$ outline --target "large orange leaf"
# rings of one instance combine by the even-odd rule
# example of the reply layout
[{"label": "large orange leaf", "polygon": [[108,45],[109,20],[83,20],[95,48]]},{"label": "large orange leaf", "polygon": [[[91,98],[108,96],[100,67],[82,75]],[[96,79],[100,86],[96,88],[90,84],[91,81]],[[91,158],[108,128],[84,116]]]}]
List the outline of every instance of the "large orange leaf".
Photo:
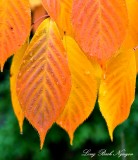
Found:
[{"label": "large orange leaf", "polygon": [[40,136],[41,144],[41,148],[42,148],[47,131],[56,120],[63,110],[67,101],[70,91],[71,86],[70,81],[70,74],[67,61],[66,53],[63,46],[59,32],[55,23],[52,20],[48,19],[42,22],[35,34],[23,58],[19,75],[18,73],[17,88],[17,92],[19,101],[24,112],[25,116],[29,121],[37,130]]},{"label": "large orange leaf", "polygon": [[128,31],[127,35],[123,43],[123,46],[122,47],[126,49],[128,48],[128,49],[132,48],[131,49],[137,46],[138,44],[138,0],[126,0],[127,7],[128,11],[129,24]]},{"label": "large orange leaf", "polygon": [[72,4],[72,0],[42,0],[44,6],[46,10],[52,19],[56,21],[57,24],[61,30],[66,32],[67,34],[71,34],[71,35],[73,34],[72,30],[71,19],[71,12]]},{"label": "large orange leaf", "polygon": [[23,129],[22,129],[24,117],[24,115],[18,100],[16,89],[16,84],[17,78],[19,71],[20,65],[24,54],[26,50],[28,45],[28,41],[25,42],[25,43],[20,49],[14,56],[13,58],[11,67],[10,72],[10,85],[11,93],[12,107],[13,105],[14,112],[18,120],[20,129],[20,133],[22,133]]},{"label": "large orange leaf", "polygon": [[91,63],[85,55],[81,50],[75,41],[71,37],[65,36],[64,39],[64,45],[66,49],[68,57],[69,62],[69,66],[71,73],[72,86],[70,95],[68,101],[64,110],[60,117],[58,118],[57,122],[60,126],[66,130],[70,137],[70,141],[72,144],[73,136],[74,132],[79,125],[89,116],[93,109],[94,108],[97,95],[98,87],[98,82],[97,73],[95,72],[99,72],[99,67],[95,63]]},{"label": "large orange leaf", "polygon": [[117,50],[121,45],[125,37],[128,22],[127,15],[125,0],[73,0],[72,9],[72,23],[75,36],[75,39],[86,54],[90,59],[96,59],[101,65],[105,63]]},{"label": "large orange leaf", "polygon": [[3,70],[3,66],[8,57],[18,50],[25,41],[28,35],[29,35],[30,29],[31,20],[30,9],[29,0],[0,0],[0,66],[1,70]]},{"label": "large orange leaf", "polygon": [[120,51],[117,57],[113,58],[108,62],[107,67],[103,73],[103,77],[101,81],[99,92],[99,103],[101,112],[107,123],[108,128],[111,139],[113,139],[113,136],[112,136],[114,128],[125,120],[126,120],[129,114],[131,105],[134,99],[135,91],[136,72],[136,68],[135,55],[133,50],[128,50],[130,51]]}]

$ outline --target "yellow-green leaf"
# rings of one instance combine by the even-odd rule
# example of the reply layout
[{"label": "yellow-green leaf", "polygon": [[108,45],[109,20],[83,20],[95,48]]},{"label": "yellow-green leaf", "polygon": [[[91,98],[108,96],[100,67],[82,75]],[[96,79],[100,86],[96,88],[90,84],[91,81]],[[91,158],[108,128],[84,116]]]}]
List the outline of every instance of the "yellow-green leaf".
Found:
[{"label": "yellow-green leaf", "polygon": [[66,54],[64,47],[62,43],[60,34],[56,25],[52,20],[46,19],[41,23],[24,55],[21,66],[17,81],[17,92],[20,104],[24,112],[25,116],[29,121],[37,130],[40,136],[41,144],[41,149],[44,142],[45,136],[48,130],[57,119],[63,110],[67,101],[70,91],[71,86],[70,75]]},{"label": "yellow-green leaf", "polygon": [[99,100],[100,110],[102,114],[106,121],[111,139],[113,139],[113,131],[117,125],[121,123],[125,120],[126,120],[130,112],[130,108],[134,99],[135,93],[136,72],[135,54],[133,50],[124,51],[123,49],[123,51],[119,51],[118,55],[114,58],[113,58],[108,62],[107,67],[103,72],[103,76],[101,82],[99,92]]},{"label": "yellow-green leaf", "polygon": [[0,0],[0,67],[2,71],[3,69],[4,64],[8,57],[9,57],[17,51],[23,44],[28,36],[30,31],[31,19],[30,9],[29,0]]},{"label": "yellow-green leaf", "polygon": [[23,126],[24,114],[19,103],[16,90],[16,86],[17,76],[19,72],[19,70],[23,56],[27,48],[28,44],[28,39],[25,43],[14,56],[13,58],[11,67],[10,72],[10,82],[11,96],[12,104],[14,111],[15,114],[18,120],[20,129],[20,133],[24,132],[23,131]]},{"label": "yellow-green leaf", "polygon": [[89,116],[93,109],[94,108],[97,95],[98,85],[98,76],[97,78],[98,72],[100,77],[100,75],[99,68],[97,64],[93,62],[92,64],[81,50],[77,44],[72,38],[68,36],[64,36],[64,45],[66,49],[68,57],[69,65],[69,66],[71,73],[72,86],[70,95],[68,101],[64,110],[60,117],[58,118],[57,122],[60,126],[66,130],[70,137],[70,141],[72,144],[73,136],[74,132],[79,125]]}]

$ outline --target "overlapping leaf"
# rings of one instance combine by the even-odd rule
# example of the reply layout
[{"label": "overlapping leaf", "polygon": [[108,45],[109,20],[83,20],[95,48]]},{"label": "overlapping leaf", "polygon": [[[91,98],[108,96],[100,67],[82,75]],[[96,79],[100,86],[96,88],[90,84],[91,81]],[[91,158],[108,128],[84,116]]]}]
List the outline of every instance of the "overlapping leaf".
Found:
[{"label": "overlapping leaf", "polygon": [[121,45],[123,41],[126,34],[127,24],[128,24],[126,7],[125,6],[125,0],[77,0],[73,0],[72,9],[72,19],[71,19],[75,36],[75,39],[89,58],[95,58],[101,65],[109,59]]},{"label": "overlapping leaf", "polygon": [[135,91],[136,71],[135,55],[133,50],[128,50],[130,51],[120,51],[119,55],[111,60],[107,65],[106,69],[103,73],[103,79],[102,77],[99,93],[99,103],[101,112],[107,123],[108,128],[111,139],[112,139],[112,135],[113,131],[116,126],[124,121],[128,117],[130,110],[131,105],[134,99]]},{"label": "overlapping leaf", "polygon": [[14,56],[12,62],[10,73],[10,84],[11,94],[12,104],[14,111],[15,114],[18,120],[20,128],[20,133],[22,133],[23,129],[22,129],[24,117],[24,114],[19,103],[16,90],[16,83],[19,70],[22,59],[24,54],[26,50],[28,45],[28,41],[26,41],[24,45],[21,48]]},{"label": "overlapping leaf", "polygon": [[42,0],[44,6],[46,10],[52,19],[55,20],[55,21],[61,30],[66,32],[68,34],[73,35],[72,27],[71,22],[71,12],[72,4],[72,0],[51,0],[53,1],[47,0]]},{"label": "overlapping leaf", "polygon": [[127,7],[128,11],[129,24],[128,31],[127,35],[125,39],[122,47],[126,49],[130,49],[131,47],[131,49],[137,46],[138,44],[138,26],[137,28],[138,24],[138,0],[126,0]]},{"label": "overlapping leaf", "polygon": [[0,0],[0,67],[2,71],[3,67],[3,66],[8,57],[18,50],[25,41],[30,31],[31,18],[30,13],[30,9],[29,0]]},{"label": "overlapping leaf", "polygon": [[17,87],[17,92],[20,103],[26,117],[29,121],[38,131],[40,136],[41,144],[41,149],[45,138],[47,131],[56,120],[59,115],[60,115],[64,108],[69,95],[71,86],[70,81],[70,74],[67,61],[66,54],[61,39],[59,32],[55,23],[49,19],[43,21],[39,27],[28,48],[23,58],[22,64],[20,69],[20,73],[18,74]]},{"label": "overlapping leaf", "polygon": [[90,62],[81,50],[75,41],[71,37],[65,36],[64,39],[64,45],[66,49],[68,57],[70,70],[71,72],[72,86],[70,95],[68,101],[64,110],[60,117],[58,118],[57,123],[69,133],[70,139],[70,140],[72,144],[73,136],[74,132],[79,125],[89,116],[92,111],[94,107],[97,95],[98,85],[98,79],[95,73],[97,72],[101,73],[99,71],[99,67],[94,62],[92,63]]}]

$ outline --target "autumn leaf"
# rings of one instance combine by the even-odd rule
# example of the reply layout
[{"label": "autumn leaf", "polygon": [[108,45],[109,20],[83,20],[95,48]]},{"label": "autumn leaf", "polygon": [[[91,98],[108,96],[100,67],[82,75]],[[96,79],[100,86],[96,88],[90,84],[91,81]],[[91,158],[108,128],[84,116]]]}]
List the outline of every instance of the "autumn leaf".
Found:
[{"label": "autumn leaf", "polygon": [[129,24],[127,35],[123,43],[122,48],[129,49],[131,49],[137,46],[138,44],[138,20],[137,21],[138,17],[138,0],[126,0],[127,8],[128,12]]},{"label": "autumn leaf", "polygon": [[91,63],[85,55],[81,50],[77,44],[72,38],[68,36],[64,36],[64,45],[66,49],[68,57],[69,65],[69,66],[71,73],[72,86],[70,95],[68,101],[64,110],[60,117],[58,118],[57,122],[60,126],[66,130],[70,137],[70,141],[72,145],[73,136],[74,132],[79,125],[85,120],[86,120],[92,111],[95,105],[99,83],[98,78],[96,75],[97,73],[95,72],[99,72],[99,77],[100,79],[100,74],[98,65],[95,62]]},{"label": "autumn leaf", "polygon": [[64,32],[66,32],[66,34],[69,34],[73,36],[73,32],[71,22],[71,14],[72,4],[72,0],[57,0],[59,1],[55,0],[50,1],[48,0],[42,0],[43,4],[43,5],[50,16],[57,24],[61,31],[61,33]]},{"label": "autumn leaf", "polygon": [[13,54],[22,46],[26,39],[29,34],[30,30],[31,20],[30,9],[29,0],[5,0],[0,0],[0,41],[0,67],[2,72],[4,64],[8,57],[9,57]]},{"label": "autumn leaf", "polygon": [[67,101],[70,91],[71,86],[70,77],[70,73],[67,60],[66,53],[64,49],[58,29],[55,23],[49,19],[45,19],[41,24],[35,34],[29,46],[26,51],[21,64],[20,73],[18,74],[17,87],[17,94],[22,108],[24,112],[25,116],[29,121],[37,130],[40,136],[41,144],[41,148],[42,148],[47,131],[57,119],[63,110]]},{"label": "autumn leaf", "polygon": [[86,0],[73,0],[72,9],[72,13],[71,20],[73,27],[75,39],[78,43],[82,49],[90,59],[95,59],[102,65],[110,58],[111,58],[121,45],[125,37],[128,23],[128,16],[127,14],[125,0],[92,0],[94,1]]},{"label": "autumn leaf", "polygon": [[113,58],[108,62],[107,67],[103,73],[103,77],[101,81],[99,92],[99,102],[100,110],[102,114],[106,121],[111,139],[113,139],[113,132],[114,128],[125,120],[126,120],[130,112],[130,108],[132,103],[134,99],[135,93],[136,74],[136,70],[135,55],[133,50],[123,51],[125,50],[121,51],[118,51],[119,53],[117,57]]},{"label": "autumn leaf", "polygon": [[23,131],[23,126],[24,114],[18,100],[16,89],[16,84],[17,78],[19,71],[20,65],[24,54],[27,48],[28,44],[28,39],[25,43],[14,56],[12,62],[11,68],[10,71],[10,82],[11,96],[12,104],[14,111],[15,114],[18,120],[20,129],[20,133],[24,132]]}]

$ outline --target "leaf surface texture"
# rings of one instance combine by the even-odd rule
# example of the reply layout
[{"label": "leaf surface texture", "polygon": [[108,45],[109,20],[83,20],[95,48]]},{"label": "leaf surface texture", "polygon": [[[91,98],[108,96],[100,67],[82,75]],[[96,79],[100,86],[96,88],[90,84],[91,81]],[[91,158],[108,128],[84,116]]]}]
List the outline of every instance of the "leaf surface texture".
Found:
[{"label": "leaf surface texture", "polygon": [[41,144],[41,148],[42,148],[45,136],[48,130],[56,120],[63,110],[67,101],[70,91],[71,86],[70,73],[69,69],[65,50],[63,45],[61,39],[58,29],[55,23],[49,19],[45,19],[41,24],[35,34],[23,58],[22,64],[20,69],[20,73],[18,74],[17,87],[17,92],[20,103],[23,110],[24,110],[25,116],[29,121],[37,130],[40,136]]},{"label": "leaf surface texture", "polygon": [[75,39],[78,43],[82,49],[90,59],[94,59],[98,61],[101,66],[105,64],[106,61],[110,58],[111,58],[121,45],[125,37],[128,23],[127,12],[125,4],[125,0],[73,0],[71,22],[72,22]]}]

